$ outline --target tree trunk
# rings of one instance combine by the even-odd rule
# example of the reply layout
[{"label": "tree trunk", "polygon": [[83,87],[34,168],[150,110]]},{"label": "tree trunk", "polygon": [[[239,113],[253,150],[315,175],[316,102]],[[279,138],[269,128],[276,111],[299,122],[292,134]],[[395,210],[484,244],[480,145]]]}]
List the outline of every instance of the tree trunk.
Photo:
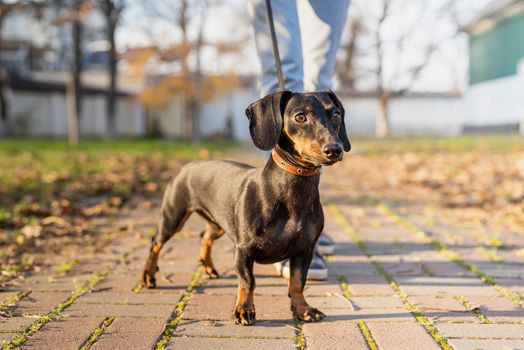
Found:
[{"label": "tree trunk", "polygon": [[68,134],[69,144],[72,146],[76,146],[78,143],[78,121],[77,108],[75,86],[75,80],[73,75],[71,74],[68,78],[66,86],[66,99],[68,115]]},{"label": "tree trunk", "polygon": [[74,58],[73,56],[72,72],[74,88],[75,98],[75,106],[77,118],[80,119],[81,117],[82,103],[82,88],[81,84],[82,66],[82,34],[83,30],[81,21],[79,17],[81,1],[79,0],[75,0],[75,13],[76,17],[73,23],[73,39],[74,45],[73,52]]},{"label": "tree trunk", "polygon": [[[3,125],[4,131],[4,136],[8,137],[12,135],[12,131],[10,126],[9,105],[8,97],[6,93],[9,83],[9,76],[7,70],[4,69],[3,64],[0,68],[0,118]],[[2,41],[3,26],[5,11],[0,14],[0,56],[2,53],[1,48],[3,40]]]},{"label": "tree trunk", "polygon": [[109,134],[110,138],[114,138],[116,135],[116,101],[117,95],[116,91],[117,87],[116,85],[117,79],[117,57],[115,41],[115,35],[116,21],[109,17],[108,24],[108,40],[110,44],[109,69],[109,80],[110,78],[109,88],[107,92],[107,99],[106,112],[108,120]]},{"label": "tree trunk", "polygon": [[386,94],[379,97],[379,106],[376,124],[376,136],[379,138],[385,138],[389,133],[389,103],[391,96]]}]

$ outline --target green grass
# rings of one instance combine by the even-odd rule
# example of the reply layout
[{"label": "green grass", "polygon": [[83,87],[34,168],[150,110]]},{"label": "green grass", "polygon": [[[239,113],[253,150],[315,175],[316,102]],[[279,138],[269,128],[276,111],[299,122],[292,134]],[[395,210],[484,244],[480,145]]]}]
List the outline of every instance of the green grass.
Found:
[{"label": "green grass", "polygon": [[524,137],[515,135],[477,135],[473,136],[464,136],[448,138],[436,137],[395,137],[383,139],[365,138],[351,138],[353,148],[356,152],[373,155],[385,155],[403,153],[409,152],[429,154],[437,152],[458,152],[481,151],[486,151],[498,153],[517,151],[524,151]]},{"label": "green grass", "polygon": [[100,326],[96,328],[88,339],[78,350],[87,350],[91,348],[105,332],[108,327],[112,324],[115,319],[115,317],[114,316],[110,316],[105,319]]},{"label": "green grass", "polygon": [[204,148],[210,151],[223,151],[233,147],[239,147],[238,143],[231,141],[204,142],[196,144],[185,141],[174,141],[150,139],[127,139],[111,141],[105,140],[89,140],[81,141],[77,147],[70,146],[66,140],[40,139],[0,139],[0,152],[48,152],[52,151],[57,152],[84,152],[89,153],[108,152],[120,152],[140,154],[147,154],[153,152],[165,152],[182,156],[186,155],[190,158],[199,150]]}]

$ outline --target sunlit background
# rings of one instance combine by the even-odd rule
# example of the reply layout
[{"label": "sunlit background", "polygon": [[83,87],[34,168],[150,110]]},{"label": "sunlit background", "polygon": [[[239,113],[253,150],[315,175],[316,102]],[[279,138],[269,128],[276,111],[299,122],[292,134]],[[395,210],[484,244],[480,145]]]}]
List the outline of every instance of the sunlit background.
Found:
[{"label": "sunlit background", "polygon": [[[1,40],[0,48],[2,99],[0,133],[5,136],[28,137],[70,138],[73,143],[79,138],[158,137],[173,140],[230,139],[249,141],[243,109],[258,96],[257,86],[259,71],[251,25],[244,0],[158,1],[125,0],[117,1],[2,1],[1,6]],[[349,17],[338,57],[335,86],[347,107],[350,133],[359,136],[412,135],[456,136],[464,133],[501,131],[517,133],[523,121],[520,64],[524,54],[522,1],[453,0],[417,1],[373,1],[353,0],[349,10]],[[376,127],[386,120],[386,129]]]}]

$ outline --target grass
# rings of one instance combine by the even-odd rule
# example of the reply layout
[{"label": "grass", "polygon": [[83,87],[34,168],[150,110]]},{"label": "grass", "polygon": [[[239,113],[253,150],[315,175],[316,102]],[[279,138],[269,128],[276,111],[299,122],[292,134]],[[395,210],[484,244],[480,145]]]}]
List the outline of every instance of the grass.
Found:
[{"label": "grass", "polygon": [[153,152],[162,152],[174,154],[191,158],[195,152],[203,148],[212,151],[223,151],[238,146],[238,142],[228,141],[223,141],[213,142],[205,141],[201,143],[195,144],[185,141],[173,141],[143,138],[145,139],[124,139],[112,141],[106,140],[85,140],[80,142],[78,146],[74,147],[70,146],[66,140],[40,139],[0,139],[0,151],[8,153],[29,152],[83,152],[87,153],[112,152],[121,152],[139,154],[147,154]]},{"label": "grass", "polygon": [[466,309],[474,313],[480,321],[484,324],[489,324],[492,322],[479,310],[481,309],[472,306],[469,300],[465,299],[467,298],[463,296],[457,296],[456,298],[459,302],[463,304]]},{"label": "grass", "polygon": [[29,290],[27,290],[21,292],[6,299],[0,306],[0,316],[5,317],[9,317],[11,316],[9,311],[8,311],[11,307],[15,306],[17,302],[18,302],[29,295],[33,291]]},{"label": "grass", "polygon": [[358,321],[358,325],[361,332],[364,337],[364,338],[369,349],[370,350],[377,350],[379,349],[377,344],[372,336],[371,332],[367,325],[364,321]]},{"label": "grass", "polygon": [[383,155],[404,153],[408,152],[415,153],[431,154],[437,152],[457,152],[486,151],[500,153],[518,151],[524,151],[524,144],[522,136],[514,135],[469,135],[449,138],[437,137],[393,137],[384,139],[364,138],[352,138],[352,145],[357,152],[372,155]]},{"label": "grass", "polygon": [[104,320],[100,326],[96,328],[88,339],[78,350],[87,350],[91,348],[105,332],[108,327],[112,324],[115,319],[115,317],[113,316],[109,316]]},{"label": "grass", "polygon": [[64,276],[77,264],[78,260],[76,259],[74,259],[70,261],[65,261],[63,262],[59,265],[55,267],[55,273],[61,276]]}]

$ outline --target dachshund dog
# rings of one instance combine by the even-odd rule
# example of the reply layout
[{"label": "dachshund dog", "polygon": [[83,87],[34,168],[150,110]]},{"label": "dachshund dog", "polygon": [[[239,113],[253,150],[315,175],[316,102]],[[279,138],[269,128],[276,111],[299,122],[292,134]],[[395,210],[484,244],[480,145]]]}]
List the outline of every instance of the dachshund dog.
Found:
[{"label": "dachshund dog", "polygon": [[226,233],[234,244],[234,265],[238,279],[238,290],[233,315],[234,323],[251,326],[256,321],[254,301],[255,278],[253,272],[254,263],[269,264],[290,258],[290,277],[288,294],[291,300],[291,310],[297,319],[305,321],[318,321],[326,316],[306,302],[303,292],[316,241],[323,230],[324,220],[318,189],[321,167],[341,161],[344,153],[350,151],[351,146],[347,136],[344,120],[345,110],[334,92],[296,93],[285,91],[269,95],[253,103],[246,109],[251,137],[257,148],[267,151],[272,150],[272,155],[263,168],[256,168],[243,164],[230,161],[198,161],[187,164],[169,184],[164,195],[159,223],[142,276],[144,286],[154,288],[159,254],[164,244],[176,233],[180,231],[187,218],[195,211],[207,221],[206,229],[202,232],[200,258],[206,274],[212,277],[218,277],[211,258],[211,248],[214,241]]}]

